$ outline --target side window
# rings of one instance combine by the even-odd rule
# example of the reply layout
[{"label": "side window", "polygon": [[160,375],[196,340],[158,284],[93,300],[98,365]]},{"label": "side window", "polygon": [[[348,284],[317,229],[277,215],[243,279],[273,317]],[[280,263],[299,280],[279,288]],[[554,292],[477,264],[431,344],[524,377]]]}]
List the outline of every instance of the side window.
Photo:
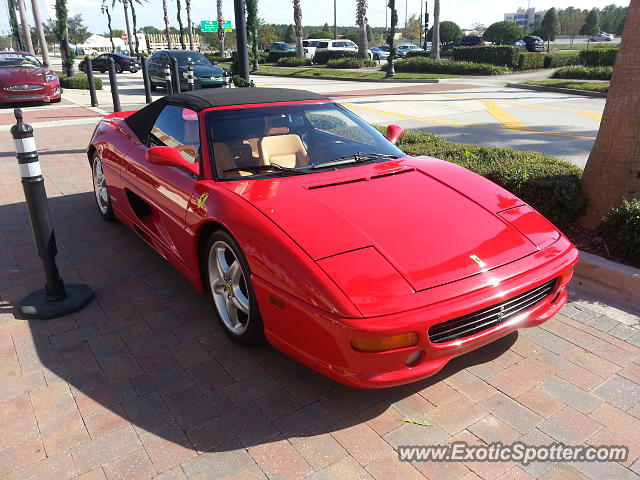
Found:
[{"label": "side window", "polygon": [[169,146],[177,148],[180,152],[184,159],[191,163],[195,163],[200,161],[200,149],[199,126],[198,116],[195,111],[177,106],[171,105],[167,105],[162,111],[158,117],[150,133],[149,142],[149,146]]},{"label": "side window", "polygon": [[318,44],[318,48],[328,48],[329,42],[323,41],[325,42],[319,42]]}]

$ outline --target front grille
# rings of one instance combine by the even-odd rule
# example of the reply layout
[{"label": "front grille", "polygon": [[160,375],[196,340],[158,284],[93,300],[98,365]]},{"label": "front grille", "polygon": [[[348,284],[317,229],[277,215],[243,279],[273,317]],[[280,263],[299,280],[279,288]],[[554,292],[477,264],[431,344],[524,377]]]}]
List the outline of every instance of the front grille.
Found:
[{"label": "front grille", "polygon": [[432,343],[443,343],[467,337],[500,324],[529,309],[536,305],[546,298],[552,291],[556,282],[555,279],[510,299],[470,314],[437,324],[429,328],[429,338]]},{"label": "front grille", "polygon": [[44,84],[16,84],[18,85],[14,85],[6,87],[5,86],[5,90],[10,91],[23,91],[40,90],[46,87],[45,86]]}]

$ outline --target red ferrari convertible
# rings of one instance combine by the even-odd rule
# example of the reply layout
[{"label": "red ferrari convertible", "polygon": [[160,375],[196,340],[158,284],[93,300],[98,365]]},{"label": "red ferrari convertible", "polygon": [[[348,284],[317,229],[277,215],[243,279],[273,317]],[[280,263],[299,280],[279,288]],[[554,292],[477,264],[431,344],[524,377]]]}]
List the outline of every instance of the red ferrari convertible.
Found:
[{"label": "red ferrari convertible", "polygon": [[0,103],[19,102],[59,102],[61,98],[61,88],[59,78],[56,73],[41,64],[39,60],[31,54],[22,52],[0,52]]},{"label": "red ferrari convertible", "polygon": [[318,94],[299,90],[257,88],[247,89],[204,90],[166,96],[137,111],[110,114],[100,122],[87,149],[99,212],[107,220],[119,219],[153,247],[200,290],[209,292],[220,327],[237,343],[249,344],[265,337],[273,346],[329,377],[357,387],[385,387],[414,381],[437,373],[452,358],[496,340],[517,329],[539,325],[557,312],[567,300],[566,288],[578,257],[577,249],[550,222],[508,191],[459,166],[430,157],[408,157],[393,144],[401,133],[400,127],[390,125],[386,138],[347,109]]}]

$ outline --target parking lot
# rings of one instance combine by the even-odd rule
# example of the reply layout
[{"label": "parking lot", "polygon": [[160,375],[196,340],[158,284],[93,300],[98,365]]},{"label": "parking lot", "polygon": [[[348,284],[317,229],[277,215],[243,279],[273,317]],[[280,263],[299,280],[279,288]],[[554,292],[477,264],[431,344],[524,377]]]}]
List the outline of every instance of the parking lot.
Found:
[{"label": "parking lot", "polygon": [[[58,261],[64,281],[87,283],[96,291],[96,299],[84,311],[55,320],[30,322],[17,316],[14,306],[27,293],[42,286],[41,265],[34,248],[9,129],[13,121],[10,109],[0,109],[0,356],[0,478],[23,479],[310,479],[570,479],[627,479],[640,478],[640,311],[574,286],[568,306],[540,328],[525,330],[452,361],[435,377],[401,387],[379,390],[358,390],[339,385],[307,369],[268,346],[245,349],[232,344],[213,321],[212,305],[142,241],[122,225],[104,223],[97,213],[85,148],[96,122],[109,107],[109,91],[100,92],[100,108],[91,110],[86,92],[68,90],[61,105],[25,108],[25,120],[34,124],[59,248]],[[604,100],[508,89],[490,79],[453,80],[436,84],[365,84],[356,82],[257,77],[257,85],[305,88],[327,94],[369,121],[427,130],[455,141],[533,149],[584,164],[596,134]],[[397,451],[401,445],[444,445],[457,440],[478,444],[523,442],[534,446],[552,443],[629,446],[629,457],[622,462],[534,462],[526,466],[509,462],[400,462]],[[120,89],[124,108],[140,106],[141,86],[137,75],[123,74]]]}]

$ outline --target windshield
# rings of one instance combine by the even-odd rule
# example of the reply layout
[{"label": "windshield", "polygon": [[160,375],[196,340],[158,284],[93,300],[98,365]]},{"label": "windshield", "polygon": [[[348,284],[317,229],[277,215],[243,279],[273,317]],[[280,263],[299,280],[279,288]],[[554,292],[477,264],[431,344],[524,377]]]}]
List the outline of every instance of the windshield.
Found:
[{"label": "windshield", "polygon": [[172,53],[171,56],[177,59],[179,65],[186,66],[190,63],[194,65],[203,65],[212,66],[212,63],[203,55],[197,52],[180,52],[178,53]]},{"label": "windshield", "polygon": [[[210,111],[207,116],[207,126],[212,147],[217,178],[230,179],[288,175],[321,171],[324,163],[328,168],[346,168],[357,165],[360,161],[384,161],[404,154],[388,141],[375,129],[342,106],[332,103],[310,103],[302,104]],[[329,164],[343,159],[347,159],[334,166]]]},{"label": "windshield", "polygon": [[42,65],[39,60],[32,55],[28,54],[16,53],[12,53],[2,52],[0,55],[0,67],[14,67],[18,66],[25,67],[41,67]]}]

